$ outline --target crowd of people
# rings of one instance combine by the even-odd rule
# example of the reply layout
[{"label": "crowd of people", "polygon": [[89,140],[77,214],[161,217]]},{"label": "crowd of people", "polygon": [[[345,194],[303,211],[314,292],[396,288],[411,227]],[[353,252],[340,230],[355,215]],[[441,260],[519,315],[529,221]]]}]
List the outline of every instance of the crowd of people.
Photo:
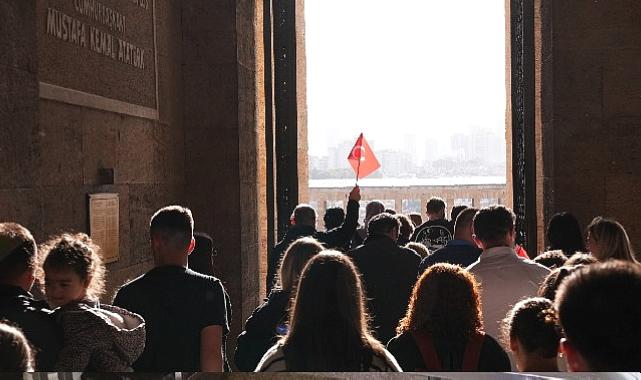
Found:
[{"label": "crowd of people", "polygon": [[[440,371],[641,371],[641,272],[625,228],[614,219],[595,217],[583,235],[578,221],[569,212],[553,215],[546,230],[547,250],[532,259],[516,242],[515,215],[509,208],[497,205],[480,209],[456,205],[449,215],[445,201],[435,196],[426,203],[427,221],[422,221],[419,214],[402,215],[375,200],[367,203],[364,224],[358,224],[360,188],[353,188],[346,209],[329,209],[323,218],[325,230],[317,230],[317,212],[307,204],[298,205],[291,214],[290,229],[268,255],[267,298],[250,316],[238,338],[232,362],[239,371],[361,372]],[[213,239],[204,233],[194,233],[194,221],[189,208],[170,205],[157,211],[150,219],[149,230],[154,269],[119,287],[111,305],[99,302],[105,291],[106,271],[97,247],[87,235],[64,233],[38,245],[28,229],[16,223],[0,223],[0,371],[115,372],[215,372],[230,371],[226,343],[231,317],[231,301],[221,281],[212,274]]]}]

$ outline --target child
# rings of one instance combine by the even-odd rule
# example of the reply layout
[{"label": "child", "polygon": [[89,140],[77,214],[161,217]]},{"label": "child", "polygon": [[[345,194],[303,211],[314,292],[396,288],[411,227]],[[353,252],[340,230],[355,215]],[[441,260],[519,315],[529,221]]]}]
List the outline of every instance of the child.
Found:
[{"label": "child", "polygon": [[104,292],[104,278],[105,268],[97,252],[98,248],[86,234],[64,234],[46,243],[43,249],[45,257],[43,265],[45,277],[45,292],[51,307],[58,307],[54,312],[55,319],[62,326],[64,337],[64,344],[57,361],[56,370],[62,372],[92,371],[97,372],[132,372],[132,364],[143,352],[145,341],[145,324],[143,318],[138,315],[117,307],[98,304],[98,296]]},{"label": "child", "polygon": [[518,370],[524,372],[558,372],[557,358],[561,334],[557,316],[552,301],[545,298],[530,298],[521,301],[514,306],[503,322],[503,338],[506,344],[513,352]]}]

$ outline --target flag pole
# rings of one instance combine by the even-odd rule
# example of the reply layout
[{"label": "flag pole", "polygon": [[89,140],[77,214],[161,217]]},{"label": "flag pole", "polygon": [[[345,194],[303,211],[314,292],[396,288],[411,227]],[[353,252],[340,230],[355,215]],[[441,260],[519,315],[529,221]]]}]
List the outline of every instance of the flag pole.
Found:
[{"label": "flag pole", "polygon": [[[356,174],[356,185],[358,185],[359,176],[361,161],[361,157],[359,154],[358,161],[358,162]],[[362,155],[362,150],[361,153]]]}]

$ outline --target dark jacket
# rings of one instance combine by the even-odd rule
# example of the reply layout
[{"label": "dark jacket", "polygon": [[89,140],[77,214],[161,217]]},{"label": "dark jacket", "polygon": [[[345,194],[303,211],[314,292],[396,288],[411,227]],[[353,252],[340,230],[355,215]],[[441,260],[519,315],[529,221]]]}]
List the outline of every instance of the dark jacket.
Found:
[{"label": "dark jacket", "polygon": [[[400,335],[392,339],[387,345],[387,349],[396,359],[400,367],[406,372],[412,372],[419,368],[426,368],[419,349],[412,336],[409,332],[405,332]],[[486,334],[481,347],[478,371],[483,372],[506,372],[511,370],[509,358],[503,348],[499,345],[495,339]],[[444,342],[434,342],[436,352],[440,360],[444,371],[461,371],[463,364],[463,357],[467,342],[456,342],[452,341]]]},{"label": "dark jacket", "polygon": [[482,251],[482,250],[473,243],[463,240],[457,240],[450,240],[445,247],[437,250],[431,255],[424,258],[420,265],[418,274],[419,276],[428,268],[432,265],[439,263],[448,263],[461,266],[465,268],[475,262],[479,257]]},{"label": "dark jacket", "polygon": [[440,219],[438,220],[428,220],[416,228],[410,240],[414,242],[418,242],[424,244],[431,253],[445,246],[453,237],[453,227],[451,222],[446,219]]},{"label": "dark jacket", "polygon": [[400,319],[404,316],[416,278],[416,274],[420,260],[420,256],[410,249],[399,247],[394,240],[386,236],[368,236],[363,245],[348,253],[362,275],[367,301],[368,310],[373,318],[373,326],[380,341],[386,342],[395,335],[395,331]]},{"label": "dark jacket", "polygon": [[355,231],[358,223],[359,203],[353,200],[349,200],[347,207],[346,218],[341,226],[329,231],[316,231],[315,227],[311,226],[293,226],[289,228],[284,237],[269,253],[268,260],[267,286],[268,292],[272,289],[280,261],[282,256],[291,243],[300,238],[310,236],[316,238],[326,249],[340,249],[350,243]]},{"label": "dark jacket", "polygon": [[[63,306],[55,310],[54,315],[64,331],[64,345],[59,355],[56,367],[57,372],[133,372],[132,364],[143,352],[145,345],[145,323],[141,316],[118,307],[107,305],[99,305],[88,301],[84,301]],[[119,315],[123,322],[116,316]]]},{"label": "dark jacket", "polygon": [[24,334],[36,351],[36,371],[53,371],[58,354],[62,346],[62,331],[56,324],[46,302],[35,300],[31,294],[18,287],[7,285],[0,285],[0,320],[5,319],[21,329]]},{"label": "dark jacket", "polygon": [[289,292],[278,290],[274,290],[269,295],[265,302],[257,308],[247,320],[245,326],[244,330],[238,337],[236,350],[234,356],[234,361],[238,369],[245,372],[253,372],[256,368],[260,360],[263,356],[276,342],[280,335],[284,335],[287,331],[287,309],[289,304],[290,296]]}]

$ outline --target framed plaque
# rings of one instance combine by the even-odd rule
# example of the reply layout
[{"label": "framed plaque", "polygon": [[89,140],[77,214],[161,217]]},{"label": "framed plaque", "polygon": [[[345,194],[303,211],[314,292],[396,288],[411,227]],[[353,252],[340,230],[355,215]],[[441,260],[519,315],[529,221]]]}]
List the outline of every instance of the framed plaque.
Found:
[{"label": "framed plaque", "polygon": [[95,194],[89,194],[89,234],[94,243],[100,247],[100,253],[105,263],[109,263],[119,260],[119,201],[118,194],[114,193],[99,193]]}]

